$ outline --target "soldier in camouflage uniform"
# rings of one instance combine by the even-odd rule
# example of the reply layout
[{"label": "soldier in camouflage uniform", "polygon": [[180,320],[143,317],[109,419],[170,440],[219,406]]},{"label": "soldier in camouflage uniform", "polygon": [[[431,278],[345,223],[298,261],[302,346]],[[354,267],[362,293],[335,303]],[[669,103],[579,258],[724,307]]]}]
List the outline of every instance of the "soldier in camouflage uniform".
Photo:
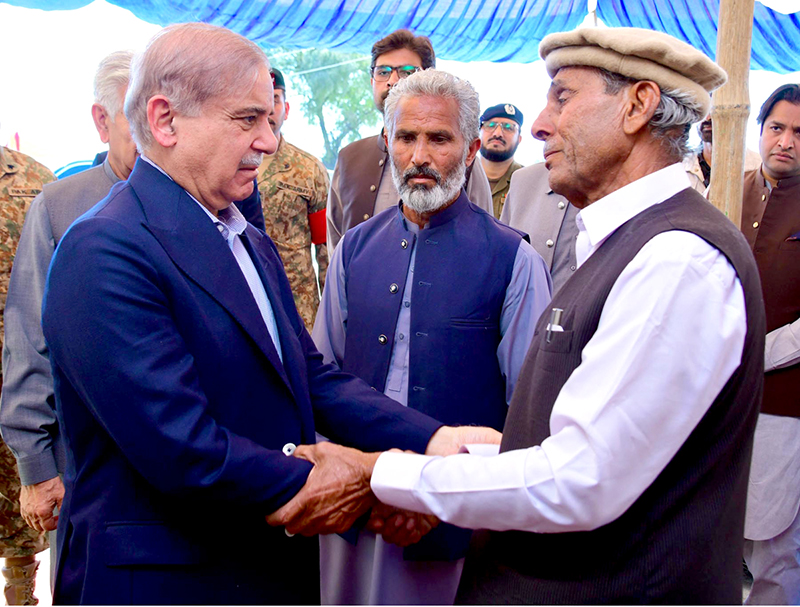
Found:
[{"label": "soldier in camouflage uniform", "polygon": [[[273,68],[274,96],[274,109],[268,118],[279,144],[275,155],[265,156],[259,171],[258,183],[267,233],[275,243],[282,259],[292,290],[296,306],[308,330],[312,330],[328,264],[328,256],[326,246],[326,210],[329,179],[325,167],[317,158],[287,142],[280,132],[283,123],[288,115],[289,105],[285,100],[285,81],[279,70]],[[312,242],[316,248],[316,258],[319,269],[319,281],[312,266],[311,251]]]},{"label": "soldier in camouflage uniform", "polygon": [[[7,605],[34,605],[38,602],[34,595],[35,576],[38,565],[35,555],[48,547],[47,534],[36,531],[26,525],[20,513],[20,483],[15,458],[4,442],[0,441],[0,555],[6,559],[2,572],[6,580],[5,593]],[[0,146],[0,245],[0,346],[3,333],[3,316],[10,273],[26,212],[35,196],[41,192],[43,185],[55,180],[53,173],[30,157],[4,147]],[[2,377],[0,368],[0,390],[2,387]]]}]

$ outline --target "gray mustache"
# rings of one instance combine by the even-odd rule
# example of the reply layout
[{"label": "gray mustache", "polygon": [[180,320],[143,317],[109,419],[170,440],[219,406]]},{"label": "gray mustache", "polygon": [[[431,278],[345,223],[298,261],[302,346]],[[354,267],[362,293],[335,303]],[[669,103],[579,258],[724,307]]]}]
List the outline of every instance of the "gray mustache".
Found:
[{"label": "gray mustache", "polygon": [[259,153],[253,153],[253,154],[243,157],[240,162],[240,166],[260,166],[263,158],[263,154]]},{"label": "gray mustache", "polygon": [[437,184],[441,184],[442,180],[441,174],[435,170],[428,167],[412,167],[403,172],[403,178],[405,184],[412,178],[417,177],[429,177],[435,179]]}]

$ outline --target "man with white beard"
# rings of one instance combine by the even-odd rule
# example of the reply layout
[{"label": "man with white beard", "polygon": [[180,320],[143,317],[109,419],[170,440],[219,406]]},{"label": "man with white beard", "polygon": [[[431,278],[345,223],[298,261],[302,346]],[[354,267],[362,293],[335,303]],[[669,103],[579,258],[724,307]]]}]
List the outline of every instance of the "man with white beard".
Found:
[{"label": "man with white beard", "polygon": [[[480,148],[478,95],[469,83],[446,73],[430,69],[413,74],[393,87],[386,101],[384,135],[391,162],[392,175],[401,203],[347,232],[334,253],[313,334],[314,341],[327,362],[334,362],[400,403],[419,410],[447,424],[477,424],[501,429],[517,377],[533,334],[534,324],[551,298],[551,282],[545,263],[522,236],[471,203],[462,187],[467,163],[472,161]],[[411,548],[390,545],[370,532],[322,538],[322,604],[453,604],[470,532],[443,523]],[[387,526],[399,521],[385,511],[373,513],[373,522],[381,518]]]}]

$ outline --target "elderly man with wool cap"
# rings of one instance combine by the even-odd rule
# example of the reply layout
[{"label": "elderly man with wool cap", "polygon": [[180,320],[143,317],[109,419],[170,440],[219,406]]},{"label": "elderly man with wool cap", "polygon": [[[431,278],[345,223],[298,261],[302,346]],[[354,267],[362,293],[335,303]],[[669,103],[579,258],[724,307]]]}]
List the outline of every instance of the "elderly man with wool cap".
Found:
[{"label": "elderly man with wool cap", "polygon": [[726,73],[703,54],[665,34],[641,30],[590,28],[547,36],[539,47],[552,79],[546,106],[532,126],[533,135],[543,141],[550,186],[578,208],[577,268],[540,318],[511,401],[498,456],[461,455],[439,458],[388,452],[375,457],[370,486],[383,503],[431,514],[462,527],[482,529],[467,557],[457,599],[461,603],[656,603],[733,604],[741,601],[741,538],[752,440],[763,381],[765,318],[757,270],[748,246],[736,227],[692,189],[681,165],[690,125],[703,118],[710,106],[709,92],[726,81]]}]

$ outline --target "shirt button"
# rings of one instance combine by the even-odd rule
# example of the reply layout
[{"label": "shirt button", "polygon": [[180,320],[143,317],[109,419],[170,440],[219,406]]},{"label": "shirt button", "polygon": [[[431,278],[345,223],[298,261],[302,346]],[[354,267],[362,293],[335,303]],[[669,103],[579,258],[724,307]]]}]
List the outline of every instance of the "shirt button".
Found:
[{"label": "shirt button", "polygon": [[403,302],[404,307],[408,308],[409,306],[410,308],[410,302],[408,301],[404,301],[406,302]]},{"label": "shirt button", "polygon": [[398,292],[399,289],[397,284],[394,283],[390,285],[389,289],[390,293],[394,294]]},{"label": "shirt button", "polygon": [[753,223],[753,228],[758,228],[759,224],[757,221]]},{"label": "shirt button", "polygon": [[386,336],[382,334],[378,337],[378,342],[382,345],[383,345],[387,344],[388,340]]},{"label": "shirt button", "polygon": [[548,239],[546,242],[546,246],[551,249],[554,245],[554,241],[552,239]]},{"label": "shirt button", "polygon": [[399,340],[404,340],[404,334],[399,334]]},{"label": "shirt button", "polygon": [[365,215],[364,213],[363,220],[367,221],[365,220],[367,220],[371,217],[370,216],[367,212]]},{"label": "shirt button", "polygon": [[763,194],[761,198],[762,201],[766,200],[766,194]]},{"label": "shirt button", "polygon": [[563,210],[565,207],[566,206],[564,202],[563,201],[559,201],[558,204],[558,209],[559,209]]},{"label": "shirt button", "polygon": [[375,185],[371,185],[370,187],[370,191],[373,192],[375,192],[377,188],[376,187]]},{"label": "shirt button", "polygon": [[296,445],[292,443],[287,443],[283,446],[282,450],[283,454],[287,456],[291,456],[294,452],[296,449]]},{"label": "shirt button", "polygon": [[570,266],[570,270],[573,271],[577,270],[575,265],[571,265],[573,266]]},{"label": "shirt button", "polygon": [[381,159],[378,164],[382,167],[385,163],[385,159]]},{"label": "shirt button", "polygon": [[403,249],[406,249],[408,246],[408,242],[406,239],[402,239],[400,244]]}]

